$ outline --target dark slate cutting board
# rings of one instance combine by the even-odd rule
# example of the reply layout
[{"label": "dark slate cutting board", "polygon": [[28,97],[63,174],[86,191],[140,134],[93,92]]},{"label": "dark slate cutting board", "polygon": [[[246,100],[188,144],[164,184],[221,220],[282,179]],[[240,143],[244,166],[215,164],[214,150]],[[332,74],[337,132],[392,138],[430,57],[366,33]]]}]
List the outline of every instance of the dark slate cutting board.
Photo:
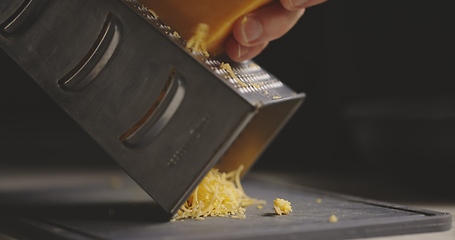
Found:
[{"label": "dark slate cutting board", "polygon": [[[97,172],[74,173],[51,175],[44,174],[37,178],[28,174],[29,180],[16,181],[12,180],[9,190],[0,188],[1,215],[0,224],[14,234],[30,236],[34,239],[144,239],[319,239],[334,240],[441,231],[451,229],[451,215],[447,213],[413,208],[344,195],[298,186],[287,185],[270,181],[265,174],[249,173],[242,183],[247,195],[268,201],[262,209],[252,206],[246,209],[246,219],[218,218],[208,218],[203,220],[163,221],[155,216],[156,208],[152,201],[134,182],[120,171],[101,171]],[[273,213],[273,200],[278,197],[288,200],[292,203],[293,212],[288,215],[278,216]],[[338,218],[338,222],[332,223],[327,220],[334,213]]]}]

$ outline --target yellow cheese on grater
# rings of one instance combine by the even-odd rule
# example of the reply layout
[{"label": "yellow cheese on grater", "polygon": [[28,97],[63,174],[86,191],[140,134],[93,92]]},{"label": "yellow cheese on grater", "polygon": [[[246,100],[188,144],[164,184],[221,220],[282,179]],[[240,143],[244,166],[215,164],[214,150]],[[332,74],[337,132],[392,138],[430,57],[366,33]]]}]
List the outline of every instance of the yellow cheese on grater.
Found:
[{"label": "yellow cheese on grater", "polygon": [[184,40],[189,40],[195,33],[199,24],[208,24],[209,30],[205,43],[207,50],[210,55],[215,56],[224,52],[224,43],[226,39],[231,33],[234,22],[241,17],[246,14],[272,1],[273,0],[183,0],[138,0],[141,4],[150,9],[155,13],[161,21],[179,33]]}]

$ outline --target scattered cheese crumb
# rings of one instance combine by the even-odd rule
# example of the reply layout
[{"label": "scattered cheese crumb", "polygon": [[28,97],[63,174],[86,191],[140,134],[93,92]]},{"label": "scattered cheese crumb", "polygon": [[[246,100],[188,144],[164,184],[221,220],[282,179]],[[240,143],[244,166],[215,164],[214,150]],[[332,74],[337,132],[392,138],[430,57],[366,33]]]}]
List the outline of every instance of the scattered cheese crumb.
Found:
[{"label": "scattered cheese crumb", "polygon": [[281,198],[276,198],[274,201],[274,209],[276,214],[280,215],[284,214],[285,215],[290,214],[288,213],[292,212],[291,203],[288,201]]},{"label": "scattered cheese crumb", "polygon": [[336,215],[332,214],[329,218],[329,222],[334,223],[338,222],[338,219]]},{"label": "scattered cheese crumb", "polygon": [[240,182],[240,174],[244,167],[241,165],[237,170],[227,173],[218,172],[220,171],[215,168],[211,169],[210,171],[196,188],[171,221],[189,218],[201,220],[207,217],[229,217],[243,219],[246,217],[245,212],[246,211],[245,207],[252,205],[261,205],[267,203],[263,200],[253,199],[246,195]]},{"label": "scattered cheese crumb", "polygon": [[316,203],[321,204],[322,203],[322,199],[318,198],[316,201]]},{"label": "scattered cheese crumb", "polygon": [[193,35],[188,41],[186,45],[186,47],[192,51],[193,52],[200,52],[204,54],[207,58],[210,54],[207,52],[206,47],[206,38],[208,34],[209,30],[209,25],[204,23],[199,23]]}]

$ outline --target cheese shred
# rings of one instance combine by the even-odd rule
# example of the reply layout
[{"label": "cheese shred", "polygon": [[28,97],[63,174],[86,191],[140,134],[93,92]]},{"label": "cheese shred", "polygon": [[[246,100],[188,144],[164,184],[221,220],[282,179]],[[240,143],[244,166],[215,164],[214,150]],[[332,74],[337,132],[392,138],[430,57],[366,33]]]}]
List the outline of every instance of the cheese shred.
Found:
[{"label": "cheese shred", "polygon": [[[202,53],[204,56],[209,57],[210,55],[207,50],[207,48],[206,39],[209,33],[209,25],[204,23],[199,23],[196,28],[192,35],[189,39],[186,44],[186,48],[192,52],[194,53],[197,52]],[[226,63],[222,62],[219,67],[219,68],[228,72],[231,78],[235,80],[241,87],[248,87],[248,85],[241,81],[235,73],[231,67],[229,63]],[[254,85],[255,89],[261,87],[257,84]]]},{"label": "cheese shred", "polygon": [[242,165],[236,170],[228,173],[224,173],[215,168],[211,169],[182,206],[177,213],[172,219],[174,221],[184,219],[194,219],[201,220],[207,217],[228,217],[240,219],[246,218],[245,212],[247,206],[256,205],[261,205],[266,204],[266,201],[252,198],[245,194],[240,181],[240,174],[244,167]]},{"label": "cheese shred", "polygon": [[208,25],[204,23],[199,23],[196,28],[192,36],[188,41],[185,47],[193,52],[200,52],[205,55],[203,56],[209,57],[210,55],[207,50],[206,43],[206,39],[209,32],[209,25]]},{"label": "cheese shred", "polygon": [[222,69],[228,72],[231,77],[232,78],[242,87],[248,87],[248,85],[241,81],[237,76],[233,70],[229,63],[225,63],[223,61],[220,65],[220,69]]}]

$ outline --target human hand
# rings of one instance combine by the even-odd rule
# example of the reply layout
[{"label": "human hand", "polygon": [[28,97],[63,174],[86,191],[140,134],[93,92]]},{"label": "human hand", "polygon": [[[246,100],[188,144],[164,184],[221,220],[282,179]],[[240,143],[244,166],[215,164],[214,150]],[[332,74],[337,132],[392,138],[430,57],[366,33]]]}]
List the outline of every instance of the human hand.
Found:
[{"label": "human hand", "polygon": [[[226,40],[225,47],[226,54],[234,61],[239,62],[254,58],[263,51],[270,41],[280,38],[290,30],[297,22],[304,13],[306,8],[325,2],[326,0],[275,0],[269,4],[252,12],[234,22],[232,35]],[[297,2],[303,2],[298,4]]]}]

